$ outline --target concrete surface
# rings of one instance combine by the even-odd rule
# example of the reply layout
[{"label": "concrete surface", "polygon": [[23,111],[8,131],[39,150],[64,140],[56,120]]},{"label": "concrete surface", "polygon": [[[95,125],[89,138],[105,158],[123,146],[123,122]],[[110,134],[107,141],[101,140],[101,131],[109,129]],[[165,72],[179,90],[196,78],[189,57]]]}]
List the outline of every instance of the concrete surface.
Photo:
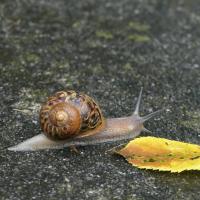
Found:
[{"label": "concrete surface", "polygon": [[[76,154],[68,149],[18,153],[6,151],[6,147],[16,144],[41,132],[38,122],[38,112],[40,105],[48,96],[56,91],[66,89],[72,89],[85,92],[98,101],[105,116],[118,117],[132,113],[140,88],[144,87],[141,115],[147,114],[151,111],[166,107],[166,112],[153,120],[146,123],[146,127],[152,131],[154,136],[200,144],[200,36],[200,16],[199,12],[200,6],[197,1],[192,0],[164,1],[155,0],[151,1],[143,0],[86,0],[82,1],[46,0],[37,1],[33,0],[1,0],[0,5],[0,140],[1,145],[0,156],[0,199],[4,200],[43,199],[53,200],[70,199],[126,199],[142,200],[177,199],[199,199],[200,193],[200,172],[194,171],[177,174],[138,169],[131,166],[121,157],[104,153],[121,142],[79,148],[80,154]],[[20,112],[13,109],[19,109],[24,111]],[[142,133],[143,137],[150,134]]]}]

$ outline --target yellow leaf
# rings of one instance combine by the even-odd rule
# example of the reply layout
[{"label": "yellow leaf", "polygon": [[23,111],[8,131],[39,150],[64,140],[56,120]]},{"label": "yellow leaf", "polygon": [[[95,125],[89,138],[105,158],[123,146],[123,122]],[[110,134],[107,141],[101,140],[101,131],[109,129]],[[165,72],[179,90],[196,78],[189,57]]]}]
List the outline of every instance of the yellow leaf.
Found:
[{"label": "yellow leaf", "polygon": [[135,166],[139,168],[158,170],[162,171],[181,172],[185,170],[200,170],[200,146],[192,144],[170,140],[162,138],[150,137],[141,137],[131,141],[122,149],[116,152],[126,158],[128,162]]}]

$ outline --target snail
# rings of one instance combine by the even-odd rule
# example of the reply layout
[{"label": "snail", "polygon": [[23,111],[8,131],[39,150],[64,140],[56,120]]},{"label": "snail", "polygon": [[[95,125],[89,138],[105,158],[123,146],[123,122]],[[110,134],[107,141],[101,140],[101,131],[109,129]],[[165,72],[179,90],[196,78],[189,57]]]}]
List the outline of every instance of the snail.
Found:
[{"label": "snail", "polygon": [[32,151],[44,149],[60,149],[65,147],[90,145],[127,139],[130,139],[139,135],[143,131],[148,131],[143,125],[143,123],[158,114],[162,110],[159,110],[143,117],[139,116],[139,109],[142,93],[142,89],[141,87],[135,110],[132,115],[126,117],[105,119],[103,116],[99,106],[93,99],[85,94],[69,90],[70,91],[61,91],[48,98],[47,102],[42,105],[40,112],[40,123],[43,133],[26,140],[18,145],[8,148],[9,150],[16,151]]}]

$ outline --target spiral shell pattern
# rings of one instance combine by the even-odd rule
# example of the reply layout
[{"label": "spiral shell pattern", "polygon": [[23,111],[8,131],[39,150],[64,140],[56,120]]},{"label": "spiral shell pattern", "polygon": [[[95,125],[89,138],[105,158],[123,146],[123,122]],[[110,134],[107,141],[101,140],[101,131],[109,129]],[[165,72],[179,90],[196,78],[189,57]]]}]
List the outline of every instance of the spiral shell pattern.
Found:
[{"label": "spiral shell pattern", "polygon": [[62,91],[58,92],[54,95],[48,98],[48,101],[41,107],[40,114],[40,124],[42,129],[46,136],[52,139],[56,140],[60,140],[69,138],[85,132],[89,130],[93,129],[99,126],[103,123],[103,117],[99,107],[93,99],[88,96],[84,94],[79,93],[69,90],[71,91]]}]

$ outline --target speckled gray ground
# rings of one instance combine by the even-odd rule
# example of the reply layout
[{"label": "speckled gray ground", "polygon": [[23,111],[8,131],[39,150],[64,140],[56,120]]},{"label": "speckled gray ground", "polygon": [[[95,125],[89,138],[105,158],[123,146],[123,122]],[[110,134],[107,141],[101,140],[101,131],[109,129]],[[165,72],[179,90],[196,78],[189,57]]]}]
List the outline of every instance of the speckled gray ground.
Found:
[{"label": "speckled gray ground", "polygon": [[[85,92],[97,99],[105,115],[113,117],[130,114],[141,86],[144,90],[141,113],[146,114],[152,111],[167,106],[167,111],[157,118],[146,123],[146,127],[153,131],[153,135],[183,141],[200,144],[200,27],[200,6],[196,1],[122,0],[86,0],[82,1],[46,0],[39,1],[33,0],[1,0],[0,5],[0,105],[0,140],[1,144],[0,163],[0,199],[94,199],[199,199],[200,191],[200,172],[195,171],[173,174],[162,172],[140,170],[129,165],[123,158],[104,153],[108,149],[120,143],[98,145],[79,148],[79,155],[67,149],[22,153],[8,152],[5,148],[41,132],[38,123],[38,111],[40,104],[49,95],[58,90],[71,89]],[[18,112],[13,109],[22,109],[24,113]]]}]

